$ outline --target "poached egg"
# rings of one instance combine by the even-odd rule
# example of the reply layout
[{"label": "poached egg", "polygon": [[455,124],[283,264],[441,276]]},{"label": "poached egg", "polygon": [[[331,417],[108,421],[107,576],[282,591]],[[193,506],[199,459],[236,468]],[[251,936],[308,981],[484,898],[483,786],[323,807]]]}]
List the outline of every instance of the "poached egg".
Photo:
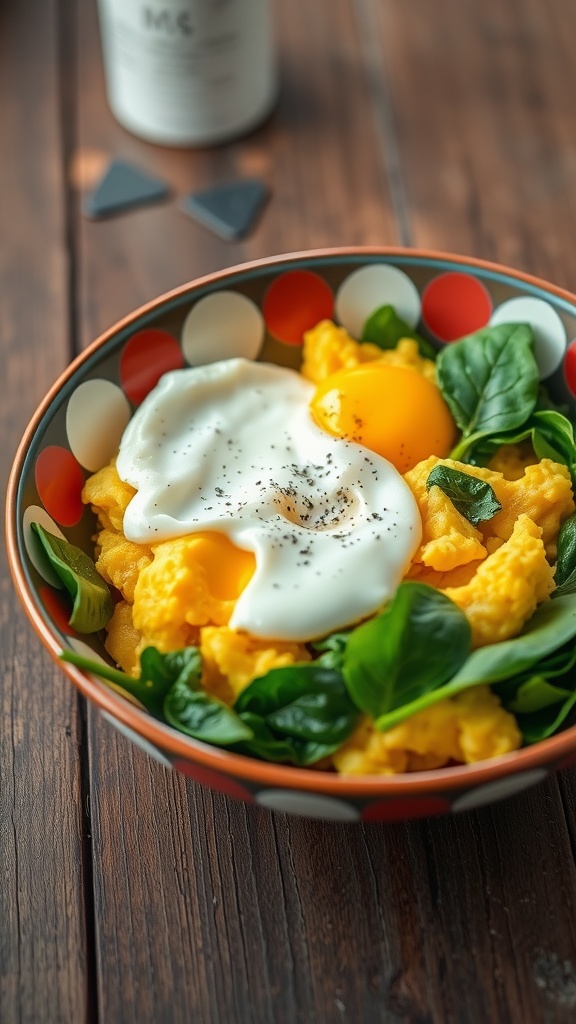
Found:
[{"label": "poached egg", "polygon": [[123,518],[125,537],[137,543],[153,544],[174,537],[208,531],[225,536],[234,546],[255,556],[255,571],[237,599],[229,626],[264,638],[307,642],[351,625],[375,613],[394,594],[422,537],[418,504],[393,463],[356,442],[331,435],[315,422],[309,408],[316,388],[295,371],[239,358],[167,373],[140,406],[123,434],[117,461],[118,475],[137,490]]}]

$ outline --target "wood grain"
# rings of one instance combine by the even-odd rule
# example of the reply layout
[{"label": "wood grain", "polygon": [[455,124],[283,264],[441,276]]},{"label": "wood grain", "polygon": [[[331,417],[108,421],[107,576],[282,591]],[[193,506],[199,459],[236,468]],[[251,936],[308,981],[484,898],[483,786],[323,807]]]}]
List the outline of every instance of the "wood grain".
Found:
[{"label": "wood grain", "polygon": [[[0,1021],[133,1024],[346,1024],[568,1024],[576,1015],[575,773],[566,774],[503,804],[449,818],[384,827],[315,823],[246,806],[210,792],[153,762],[89,709],[85,736],[76,698],[17,613],[3,563],[1,570],[0,862],[8,882],[0,888]],[[276,0],[283,88],[273,117],[245,140],[210,150],[180,151],[147,145],[117,126],[106,106],[95,3],[14,1],[0,7],[0,133],[11,145],[0,170],[3,211],[0,256],[0,336],[5,356],[5,399],[0,403],[3,473],[28,414],[68,357],[137,305],[199,274],[262,255],[323,245],[409,243],[497,258],[570,286],[576,265],[572,247],[576,200],[571,189],[576,149],[574,66],[569,49],[576,17],[568,0],[483,0],[414,0],[409,4],[338,0],[324,4]],[[240,244],[225,244],[181,213],[178,198],[196,188],[256,173],[269,183],[273,196],[252,236]],[[171,184],[172,201],[95,224],[81,216],[82,190],[111,156],[132,159]]]},{"label": "wood grain", "polygon": [[[0,555],[0,950],[0,1019],[7,1024],[86,1020],[88,973],[85,923],[83,849],[83,805],[79,749],[82,731],[77,698],[41,647],[16,603],[3,546]],[[67,261],[60,125],[60,103],[55,6],[50,4],[5,3],[0,6],[0,137],[3,143],[0,164],[0,343],[2,350],[2,399],[0,403],[0,484],[3,494],[15,446],[34,407],[69,359]]]},{"label": "wood grain", "polygon": [[359,6],[371,11],[370,30],[377,36],[393,118],[393,138],[399,157],[409,217],[410,244],[483,256],[547,277],[566,287],[573,287],[576,276],[576,256],[573,241],[576,224],[576,197],[573,186],[576,163],[576,125],[572,98],[576,90],[576,71],[569,47],[576,31],[576,10],[569,0],[552,0],[546,7],[535,0],[487,0],[481,4],[467,0],[456,5],[447,0],[413,0],[408,13],[402,5],[358,0]]}]

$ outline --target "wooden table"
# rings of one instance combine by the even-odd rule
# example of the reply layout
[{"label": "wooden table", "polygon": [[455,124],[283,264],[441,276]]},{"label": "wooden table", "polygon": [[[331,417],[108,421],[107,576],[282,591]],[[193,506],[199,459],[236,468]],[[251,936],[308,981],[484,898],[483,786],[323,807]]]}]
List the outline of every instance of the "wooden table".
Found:
[{"label": "wooden table", "polygon": [[[232,802],[162,768],[128,743],[82,701],[44,652],[16,603],[3,554],[0,599],[0,1019],[3,1024],[325,1024],[531,1023],[576,1021],[575,773],[564,774],[518,797],[478,812],[390,827],[313,823]],[[576,8],[571,0],[276,0],[283,92],[269,123],[240,142],[212,150],[178,151],[147,145],[119,128],[106,106],[95,6],[91,0],[6,0],[0,6],[0,220],[1,470],[5,481],[17,441],[37,403],[72,356],[120,317],[145,301],[197,275],[259,256],[326,245],[399,243],[476,254],[576,287]],[[254,234],[241,245],[222,242],[182,214],[177,198],[196,188],[255,173],[267,180],[274,195]],[[111,156],[132,159],[171,183],[173,201],[95,224],[81,217],[81,195]]]}]

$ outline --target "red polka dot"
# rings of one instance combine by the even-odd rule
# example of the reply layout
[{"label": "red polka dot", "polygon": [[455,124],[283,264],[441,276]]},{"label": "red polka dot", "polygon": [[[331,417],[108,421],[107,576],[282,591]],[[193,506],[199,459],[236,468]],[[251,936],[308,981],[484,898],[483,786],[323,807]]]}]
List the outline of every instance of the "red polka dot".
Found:
[{"label": "red polka dot", "polygon": [[491,299],[484,285],[476,278],[469,274],[460,272],[448,272],[438,276],[427,285],[422,296],[422,318],[428,329],[440,340],[447,342],[454,341],[487,325],[490,319],[492,308]]},{"label": "red polka dot", "polygon": [[56,522],[64,526],[74,526],[81,518],[84,508],[81,498],[81,493],[84,483],[84,475],[80,466],[70,451],[58,446],[47,446],[39,455],[35,464],[35,480],[39,497],[45,509]]},{"label": "red polka dot", "polygon": [[363,809],[360,817],[365,821],[399,821],[447,813],[451,809],[448,801],[442,798],[434,797],[412,797],[404,799],[383,800],[370,804]]},{"label": "red polka dot", "polygon": [[199,783],[225,794],[247,802],[254,802],[252,794],[235,780],[229,777],[204,766],[192,763],[183,759],[174,759],[171,766]]},{"label": "red polka dot", "polygon": [[147,329],[137,333],[130,338],[124,347],[120,362],[120,375],[122,386],[127,396],[137,406],[156,385],[163,374],[171,370],[182,368],[185,364],[180,346],[173,336],[164,331],[156,329]]},{"label": "red polka dot", "polygon": [[567,385],[573,396],[576,396],[576,338],[569,345],[564,358],[564,377]]},{"label": "red polka dot", "polygon": [[323,319],[331,318],[333,313],[334,299],[332,291],[323,279],[315,273],[305,270],[295,270],[283,274],[272,283],[265,296],[262,311],[267,328],[274,338],[288,345],[301,345],[303,341],[303,334]]},{"label": "red polka dot", "polygon": [[72,608],[71,601],[63,592],[57,591],[48,586],[43,586],[39,588],[39,597],[46,611],[52,620],[57,629],[65,635],[73,636],[77,636],[76,632],[69,624],[69,620]]}]

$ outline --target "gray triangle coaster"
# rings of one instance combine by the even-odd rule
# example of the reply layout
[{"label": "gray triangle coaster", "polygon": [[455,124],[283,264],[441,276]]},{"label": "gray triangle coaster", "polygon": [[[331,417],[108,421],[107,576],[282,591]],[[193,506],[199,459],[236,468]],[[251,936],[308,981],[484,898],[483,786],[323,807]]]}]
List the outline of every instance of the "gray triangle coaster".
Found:
[{"label": "gray triangle coaster", "polygon": [[133,207],[159,201],[168,197],[170,190],[164,182],[151,176],[137,166],[122,160],[113,160],[97,187],[85,200],[83,210],[86,216],[96,219],[118,213]]},{"label": "gray triangle coaster", "polygon": [[238,240],[247,234],[254,224],[269,194],[267,186],[259,179],[246,179],[193,193],[185,197],[182,204],[184,210],[194,219],[224,239],[230,241]]}]

